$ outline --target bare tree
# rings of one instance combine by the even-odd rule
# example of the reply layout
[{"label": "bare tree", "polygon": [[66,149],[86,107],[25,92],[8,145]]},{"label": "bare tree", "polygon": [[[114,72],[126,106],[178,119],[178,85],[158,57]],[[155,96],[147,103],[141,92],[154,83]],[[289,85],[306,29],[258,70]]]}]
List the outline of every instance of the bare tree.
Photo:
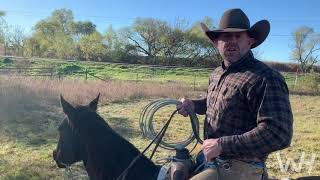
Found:
[{"label": "bare tree", "polygon": [[171,65],[175,62],[171,62],[178,58],[186,58],[187,56],[188,47],[187,30],[188,22],[184,20],[178,19],[177,19],[173,25],[169,26],[166,27],[163,37],[160,40],[163,45],[163,48],[161,52],[161,57],[162,55],[165,64],[167,65]]},{"label": "bare tree", "polygon": [[161,38],[163,37],[168,25],[167,24],[166,22],[158,20],[151,18],[144,18],[146,19],[137,18],[134,23],[132,29],[127,29],[127,30],[124,34],[129,41],[132,46],[136,48],[142,55],[146,55],[147,56],[149,60],[154,61],[157,56],[161,51],[164,47],[163,48],[163,43],[161,43]]},{"label": "bare tree", "polygon": [[262,50],[258,47],[257,47],[253,49],[252,48],[252,52],[254,56],[256,59],[260,59],[260,61],[263,57],[263,51],[260,51]]},{"label": "bare tree", "polygon": [[13,48],[12,50],[14,51],[13,54],[19,56],[24,56],[24,42],[26,38],[26,36],[22,27],[18,26],[14,26],[16,27],[11,27],[10,35],[9,39],[11,47]]},{"label": "bare tree", "polygon": [[[219,53],[217,49],[213,46],[212,42],[207,38],[200,27],[200,22],[196,22],[196,23],[192,25],[191,29],[187,32],[187,35],[189,50],[187,54],[188,58],[192,60],[190,65],[199,64],[200,61],[202,61],[201,65],[202,64],[210,67],[215,66],[221,62],[222,58]],[[213,24],[213,20],[209,17],[205,17],[201,22],[205,24],[206,24],[209,29],[215,29],[214,25]]]},{"label": "bare tree", "polygon": [[293,48],[292,55],[293,59],[299,63],[300,64],[300,68],[302,72],[308,72],[313,66],[315,64],[318,62],[318,52],[320,49],[320,36],[319,34],[314,32],[313,28],[307,27],[308,26],[303,26],[301,27],[300,27],[292,33],[294,43]]},{"label": "bare tree", "polygon": [[3,46],[4,48],[4,52],[5,50],[4,54],[6,54],[6,50],[5,47],[6,49],[5,43],[6,45],[6,38],[5,34],[6,36],[7,27],[7,23],[3,17],[5,16],[5,11],[0,10],[0,46]]},{"label": "bare tree", "polygon": [[4,50],[4,55],[7,55],[8,47],[9,47],[9,43],[10,29],[8,23],[4,20],[1,19],[0,22],[1,20],[0,27],[0,44],[3,46]]}]

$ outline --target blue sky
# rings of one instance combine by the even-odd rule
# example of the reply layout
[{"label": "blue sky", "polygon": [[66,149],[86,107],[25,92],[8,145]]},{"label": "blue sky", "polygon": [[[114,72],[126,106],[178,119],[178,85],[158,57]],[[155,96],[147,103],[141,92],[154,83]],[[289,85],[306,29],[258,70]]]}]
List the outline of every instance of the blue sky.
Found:
[{"label": "blue sky", "polygon": [[233,8],[241,8],[248,16],[252,25],[256,22],[262,19],[266,19],[270,21],[271,25],[271,31],[269,36],[265,42],[257,48],[261,55],[261,59],[269,61],[281,61],[290,62],[290,56],[292,40],[291,33],[297,28],[304,25],[314,28],[316,32],[320,32],[320,20],[319,13],[320,1],[314,0],[290,0],[209,0],[114,0],[40,0],[0,0],[0,9],[6,11],[5,18],[10,25],[18,25],[24,27],[26,32],[30,32],[32,27],[36,22],[49,16],[54,9],[65,8],[72,10],[76,21],[83,20],[89,20],[95,24],[100,32],[105,31],[109,25],[118,28],[132,25],[133,20],[138,17],[150,17],[172,22],[177,18],[184,19],[191,24],[202,19],[206,16],[210,17],[215,21],[215,25],[218,25],[221,16],[226,9]]}]

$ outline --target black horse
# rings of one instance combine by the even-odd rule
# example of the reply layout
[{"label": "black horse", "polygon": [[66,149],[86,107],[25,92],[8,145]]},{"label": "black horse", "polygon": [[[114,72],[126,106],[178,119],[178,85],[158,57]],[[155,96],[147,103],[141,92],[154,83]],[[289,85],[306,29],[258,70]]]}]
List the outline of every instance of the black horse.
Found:
[{"label": "black horse", "polygon": [[[132,160],[140,154],[140,153],[131,143],[127,141],[118,134],[107,124],[105,120],[96,113],[99,95],[86,106],[73,106],[69,103],[61,96],[61,104],[64,112],[67,116],[62,122],[59,127],[59,141],[56,150],[53,151],[53,157],[59,168],[65,168],[78,161],[83,161],[88,174],[91,180],[116,180],[119,176],[129,165]],[[156,165],[153,162],[144,156],[141,156],[128,172],[125,179],[128,180],[156,180],[161,167]],[[320,180],[320,176],[314,176],[310,177],[301,177],[296,180]]]},{"label": "black horse", "polygon": [[[53,151],[53,157],[59,167],[64,168],[78,161],[82,161],[91,180],[115,180],[129,165],[132,160],[140,154],[140,152],[133,145],[118,134],[107,124],[105,120],[96,113],[99,95],[86,106],[73,106],[69,103],[61,96],[61,103],[63,110],[67,117],[63,121],[59,127],[59,141],[56,150]],[[126,180],[152,180],[157,178],[160,168],[145,156],[141,156],[127,173]]]}]

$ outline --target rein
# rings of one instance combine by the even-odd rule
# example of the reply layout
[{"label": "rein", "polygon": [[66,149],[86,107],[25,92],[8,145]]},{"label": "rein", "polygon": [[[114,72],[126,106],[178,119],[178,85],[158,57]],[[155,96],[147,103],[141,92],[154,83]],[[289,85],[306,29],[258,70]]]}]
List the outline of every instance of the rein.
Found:
[{"label": "rein", "polygon": [[139,155],[134,158],[126,169],[120,174],[116,180],[125,180],[126,176],[127,176],[128,172],[130,169],[134,164],[151,146],[155,141],[156,146],[155,146],[149,159],[151,160],[162,139],[173,117],[176,113],[179,110],[175,110],[171,115],[169,119],[159,132],[155,137],[149,144]]},{"label": "rein", "polygon": [[[156,150],[161,144],[161,143],[167,144],[163,142],[162,141],[162,139],[173,117],[178,111],[179,110],[175,110],[171,115],[169,119],[162,128],[154,137],[147,147],[137,156],[133,159],[127,168],[120,174],[116,180],[125,180],[129,170],[134,164],[150,147],[155,141],[155,145],[156,144],[153,150],[149,159],[151,160]],[[166,105],[171,104],[175,104],[179,103],[179,101],[173,100],[159,100],[151,103],[145,107],[140,118],[140,127],[144,133],[146,132],[146,128],[144,126],[144,122],[146,121],[143,121],[144,116],[148,116],[148,113],[151,113],[150,119],[153,119],[153,116],[158,109]],[[182,145],[177,145],[167,146],[170,148],[163,148],[168,149],[173,148],[179,146],[179,147],[183,146],[187,146],[189,144],[195,139],[196,139],[198,143],[202,144],[203,142],[200,137],[199,132],[199,122],[197,117],[195,113],[190,109],[187,109],[188,113],[190,117],[193,134],[190,137],[188,141],[187,141]],[[148,110],[150,111],[152,112],[148,112]],[[154,105],[155,107],[152,106]]]}]

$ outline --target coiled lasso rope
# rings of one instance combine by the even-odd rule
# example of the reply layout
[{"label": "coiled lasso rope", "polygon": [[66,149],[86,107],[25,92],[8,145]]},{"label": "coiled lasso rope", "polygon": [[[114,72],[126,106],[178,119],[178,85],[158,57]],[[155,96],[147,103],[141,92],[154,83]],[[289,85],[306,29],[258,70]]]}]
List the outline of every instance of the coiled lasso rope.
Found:
[{"label": "coiled lasso rope", "polygon": [[[154,139],[156,137],[157,133],[154,128],[153,124],[154,118],[154,114],[160,109],[166,106],[171,105],[176,105],[182,102],[172,99],[159,99],[161,100],[156,100],[150,103],[146,106],[145,106],[140,115],[140,128],[143,133],[143,135],[150,139]],[[159,146],[165,149],[173,150],[177,148],[185,147],[192,143],[196,138],[199,143],[203,143],[199,136],[199,121],[195,113],[191,110],[187,110],[191,121],[193,131],[187,139],[183,141],[179,142],[174,142],[170,143],[163,140],[162,139]]]}]

